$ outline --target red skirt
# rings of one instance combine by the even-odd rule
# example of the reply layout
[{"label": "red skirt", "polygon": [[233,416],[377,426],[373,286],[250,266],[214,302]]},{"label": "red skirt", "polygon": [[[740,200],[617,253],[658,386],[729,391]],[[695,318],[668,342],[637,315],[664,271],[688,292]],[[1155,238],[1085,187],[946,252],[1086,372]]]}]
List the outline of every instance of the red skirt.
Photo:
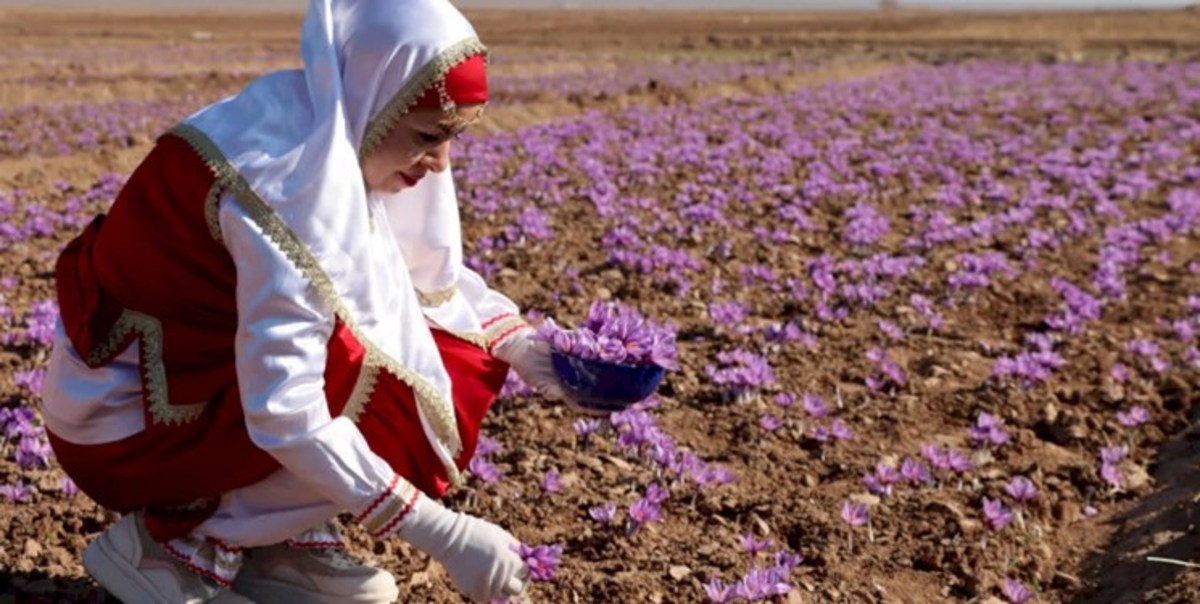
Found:
[{"label": "red skirt", "polygon": [[[253,444],[246,431],[238,390],[233,386],[196,421],[179,426],[159,426],[115,442],[91,445],[74,444],[47,434],[60,464],[83,492],[104,507],[124,513],[144,509],[148,528],[155,539],[166,540],[186,535],[214,512],[223,493],[253,484],[280,468],[279,462]],[[442,497],[451,486],[448,473],[424,434],[411,388],[394,376],[382,371],[371,397],[356,422],[371,449],[390,464],[393,469],[431,497]],[[432,331],[452,383],[454,409],[463,448],[455,463],[463,471],[475,451],[482,422],[504,383],[509,366],[477,346],[439,330]],[[331,357],[348,358],[361,364],[362,348],[339,323],[330,343]],[[357,372],[331,366],[326,371],[328,400],[345,401],[347,397],[333,392],[353,387],[352,378]],[[340,405],[330,411],[335,416],[341,412]]]}]

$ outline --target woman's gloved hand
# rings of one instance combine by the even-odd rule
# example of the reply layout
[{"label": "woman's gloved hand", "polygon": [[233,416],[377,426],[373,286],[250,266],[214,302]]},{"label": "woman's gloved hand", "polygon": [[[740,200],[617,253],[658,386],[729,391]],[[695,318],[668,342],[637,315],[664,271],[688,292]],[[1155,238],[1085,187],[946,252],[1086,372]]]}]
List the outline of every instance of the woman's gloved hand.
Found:
[{"label": "woman's gloved hand", "polygon": [[528,330],[513,336],[495,349],[494,356],[507,363],[520,376],[523,381],[547,399],[572,402],[564,390],[552,364],[550,345],[546,342],[535,338],[533,330]]},{"label": "woman's gloved hand", "polygon": [[400,537],[444,566],[457,589],[474,601],[484,603],[520,595],[524,591],[529,575],[529,569],[516,551],[519,543],[509,532],[497,525],[467,514],[450,510],[433,500],[421,495],[399,533]]}]

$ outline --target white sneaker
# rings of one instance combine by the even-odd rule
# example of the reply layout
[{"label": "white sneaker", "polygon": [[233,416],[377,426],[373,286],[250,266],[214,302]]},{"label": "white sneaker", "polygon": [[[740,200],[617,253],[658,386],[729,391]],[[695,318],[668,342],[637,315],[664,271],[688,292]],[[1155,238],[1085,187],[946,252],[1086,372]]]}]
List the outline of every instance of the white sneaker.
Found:
[{"label": "white sneaker", "polygon": [[265,603],[312,604],[391,604],[400,597],[394,576],[384,570],[373,567],[353,558],[340,548],[300,548],[279,544],[271,546],[247,550],[241,569],[234,582],[232,589],[243,595]]},{"label": "white sneaker", "polygon": [[253,604],[253,602],[201,577],[188,569],[149,536],[142,521],[142,516],[140,512],[126,515],[99,536],[86,548],[83,558],[84,567],[92,577],[114,597],[126,604],[199,604],[204,603],[237,604]]}]

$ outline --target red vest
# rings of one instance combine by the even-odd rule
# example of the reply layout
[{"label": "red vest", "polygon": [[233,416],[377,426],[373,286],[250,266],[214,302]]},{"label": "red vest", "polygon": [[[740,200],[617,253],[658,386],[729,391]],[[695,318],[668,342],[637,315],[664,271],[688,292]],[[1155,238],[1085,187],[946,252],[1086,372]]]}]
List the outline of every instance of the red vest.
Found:
[{"label": "red vest", "polygon": [[[216,177],[201,158],[182,138],[165,134],[130,178],[107,215],[98,217],[60,255],[55,272],[62,323],[76,352],[93,368],[108,363],[136,339],[140,345],[146,431],[120,441],[98,445],[76,445],[49,434],[60,463],[85,493],[106,507],[122,511],[178,507],[208,500],[208,511],[223,492],[256,482],[280,467],[270,455],[254,446],[246,432],[235,371],[236,273],[234,262],[218,237]],[[384,371],[357,422],[371,448],[428,495],[441,496],[449,486],[447,473],[423,433],[410,388]],[[435,330],[434,335],[454,387],[454,402],[463,449],[457,464],[462,469],[473,455],[482,419],[503,384],[508,367],[477,346]],[[362,346],[339,320],[329,341],[324,388],[331,415],[339,415],[350,397],[365,354]],[[206,516],[188,512],[170,536],[185,533]]]}]

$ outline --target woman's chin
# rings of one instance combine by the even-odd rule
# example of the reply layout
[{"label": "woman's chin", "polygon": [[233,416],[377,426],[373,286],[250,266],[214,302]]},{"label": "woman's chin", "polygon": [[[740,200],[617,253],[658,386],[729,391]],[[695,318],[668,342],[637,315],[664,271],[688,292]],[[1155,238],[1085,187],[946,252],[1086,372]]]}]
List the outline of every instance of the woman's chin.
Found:
[{"label": "woman's chin", "polygon": [[389,180],[379,185],[372,187],[368,186],[368,194],[377,195],[385,196],[397,194],[404,189],[409,188],[406,182],[402,179],[397,177]]}]

